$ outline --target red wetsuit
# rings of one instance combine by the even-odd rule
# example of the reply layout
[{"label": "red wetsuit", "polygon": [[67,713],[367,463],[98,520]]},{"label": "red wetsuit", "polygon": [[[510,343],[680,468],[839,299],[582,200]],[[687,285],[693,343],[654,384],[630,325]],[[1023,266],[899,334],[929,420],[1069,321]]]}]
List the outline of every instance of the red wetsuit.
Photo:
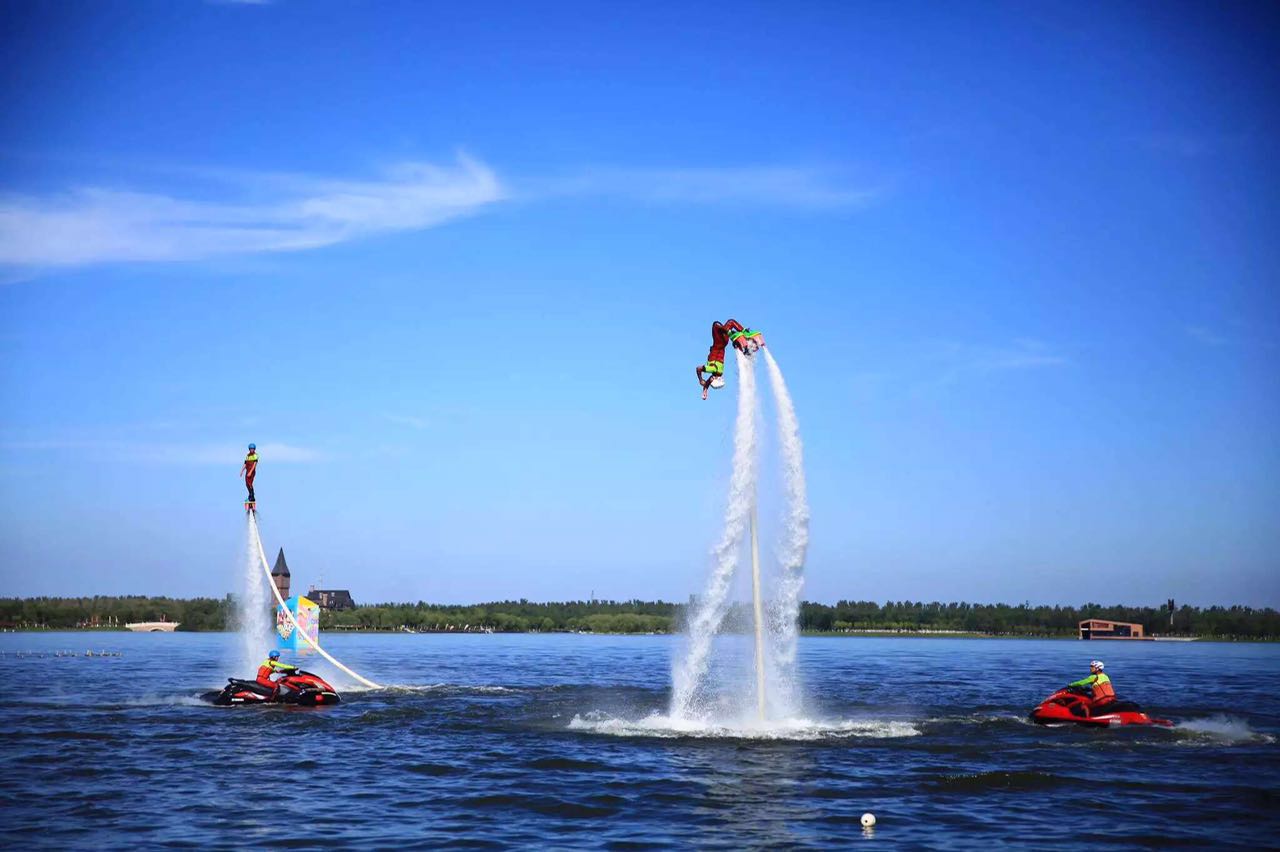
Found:
[{"label": "red wetsuit", "polygon": [[272,674],[282,674],[287,675],[295,671],[297,667],[286,664],[279,664],[273,665],[271,660],[267,660],[258,669],[256,680],[261,685],[277,690],[282,686],[287,689],[292,689],[288,685],[272,680]]},{"label": "red wetsuit", "polygon": [[707,362],[723,362],[725,358],[725,353],[729,340],[729,333],[723,324],[716,320],[712,327],[712,334],[713,342],[710,348],[707,358]]},{"label": "red wetsuit", "polygon": [[714,322],[712,328],[713,343],[708,354],[708,361],[724,362],[726,349],[730,339],[730,332],[743,331],[743,326],[734,319],[729,319],[723,324],[718,321]]},{"label": "red wetsuit", "polygon": [[258,462],[258,457],[256,450],[250,452],[246,457],[244,466],[245,470],[245,483],[247,488],[250,502],[255,500],[254,491],[254,481],[256,474],[256,466]]}]

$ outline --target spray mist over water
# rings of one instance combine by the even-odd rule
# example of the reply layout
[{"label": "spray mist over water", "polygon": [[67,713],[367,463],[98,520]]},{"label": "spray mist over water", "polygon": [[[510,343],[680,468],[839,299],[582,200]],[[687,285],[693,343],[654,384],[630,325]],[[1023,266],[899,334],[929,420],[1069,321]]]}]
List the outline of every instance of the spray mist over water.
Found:
[{"label": "spray mist over water", "polygon": [[674,669],[671,715],[676,718],[693,718],[700,715],[701,689],[708,671],[713,642],[729,608],[728,593],[739,559],[741,547],[755,502],[757,477],[756,392],[754,365],[750,359],[735,350],[739,379],[739,391],[734,443],[733,467],[722,534],[712,553],[712,572],[703,595],[698,599],[696,607],[689,615],[689,645],[687,655]]},{"label": "spray mist over water", "polygon": [[[738,688],[730,686],[726,695],[713,696],[719,687],[739,682],[731,668],[712,672],[713,646],[731,606],[729,596],[749,524],[756,509],[760,453],[756,417],[758,399],[753,359],[735,351],[740,377],[733,464],[722,535],[712,554],[712,570],[705,590],[689,615],[687,655],[674,668],[670,717],[676,725],[713,724],[769,729],[799,719],[802,710],[796,668],[799,606],[803,580],[803,567],[809,539],[809,514],[803,465],[803,449],[795,410],[778,363],[767,350],[763,350],[774,398],[785,506],[775,576],[768,578],[771,596],[763,622],[765,651],[753,655],[757,683],[763,672],[764,690],[762,713],[750,718],[744,710],[759,698],[749,676],[743,677]],[[725,649],[743,648],[733,637],[724,637]]]},{"label": "spray mist over water", "polygon": [[770,351],[763,349],[775,402],[786,505],[781,541],[777,553],[781,573],[777,583],[775,597],[769,608],[769,627],[772,637],[773,679],[777,686],[773,700],[788,717],[799,711],[798,701],[799,693],[796,666],[800,598],[803,586],[803,570],[809,539],[809,510],[803,460],[803,444],[800,437],[798,419],[781,370]]},{"label": "spray mist over water", "polygon": [[258,547],[253,527],[246,512],[245,544],[242,557],[240,594],[236,598],[235,626],[239,636],[236,669],[238,677],[251,676],[267,650],[272,629],[269,605],[259,562]]}]

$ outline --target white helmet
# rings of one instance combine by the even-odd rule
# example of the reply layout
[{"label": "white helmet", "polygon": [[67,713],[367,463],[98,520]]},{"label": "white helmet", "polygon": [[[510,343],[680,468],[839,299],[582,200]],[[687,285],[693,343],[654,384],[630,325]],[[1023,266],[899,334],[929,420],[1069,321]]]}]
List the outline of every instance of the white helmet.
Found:
[{"label": "white helmet", "polygon": [[710,382],[710,387],[717,389],[722,389],[725,385],[725,379],[721,376],[714,376]]},{"label": "white helmet", "polygon": [[1095,670],[1102,671],[1105,667],[1103,662],[1098,660],[1094,660],[1090,662],[1090,669]]}]

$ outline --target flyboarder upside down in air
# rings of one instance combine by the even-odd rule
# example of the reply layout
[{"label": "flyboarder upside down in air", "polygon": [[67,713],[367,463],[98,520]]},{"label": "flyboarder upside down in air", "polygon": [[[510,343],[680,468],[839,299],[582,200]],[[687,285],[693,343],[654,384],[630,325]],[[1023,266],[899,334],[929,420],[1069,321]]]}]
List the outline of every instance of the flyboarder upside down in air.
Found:
[{"label": "flyboarder upside down in air", "polygon": [[712,328],[712,343],[705,363],[696,367],[696,376],[702,388],[702,399],[708,399],[708,390],[713,387],[718,389],[724,387],[724,362],[726,346],[730,343],[745,354],[752,354],[765,344],[761,332],[744,327],[734,319],[730,318],[724,323],[714,322]]},{"label": "flyboarder upside down in air", "polygon": [[256,452],[256,444],[252,443],[248,445],[248,453],[243,464],[240,474],[244,478],[248,493],[246,503],[251,504],[256,503],[254,488],[254,481],[256,474],[256,468],[259,456]]},{"label": "flyboarder upside down in air", "polygon": [[712,343],[705,364],[701,364],[696,367],[696,375],[701,388],[702,400],[707,400],[709,388],[713,387],[720,388],[724,386],[724,368],[725,350],[730,341],[730,334],[744,329],[735,319],[729,319],[725,324],[715,320],[711,329]]}]

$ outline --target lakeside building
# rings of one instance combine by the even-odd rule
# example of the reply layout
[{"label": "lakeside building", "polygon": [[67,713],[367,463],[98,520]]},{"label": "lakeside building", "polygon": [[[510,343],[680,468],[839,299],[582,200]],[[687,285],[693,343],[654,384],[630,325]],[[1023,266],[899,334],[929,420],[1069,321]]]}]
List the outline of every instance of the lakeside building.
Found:
[{"label": "lakeside building", "polygon": [[1079,639],[1084,640],[1119,639],[1146,639],[1142,624],[1121,622],[1097,619],[1087,619],[1079,622]]},{"label": "lakeside building", "polygon": [[[350,591],[345,589],[331,589],[325,590],[317,589],[313,583],[308,589],[305,597],[318,604],[321,609],[338,611],[354,609],[356,605]],[[281,546],[270,576],[282,599],[286,600],[290,599],[291,581],[291,572],[287,564],[285,555]]]},{"label": "lakeside building", "polygon": [[286,600],[290,597],[291,575],[283,552],[283,548],[280,548],[277,559],[271,571],[271,576],[272,580],[280,594],[281,598]]},{"label": "lakeside building", "polygon": [[344,589],[340,590],[317,590],[314,585],[309,587],[306,597],[318,604],[321,609],[337,611],[354,609],[356,605],[349,591]]}]

